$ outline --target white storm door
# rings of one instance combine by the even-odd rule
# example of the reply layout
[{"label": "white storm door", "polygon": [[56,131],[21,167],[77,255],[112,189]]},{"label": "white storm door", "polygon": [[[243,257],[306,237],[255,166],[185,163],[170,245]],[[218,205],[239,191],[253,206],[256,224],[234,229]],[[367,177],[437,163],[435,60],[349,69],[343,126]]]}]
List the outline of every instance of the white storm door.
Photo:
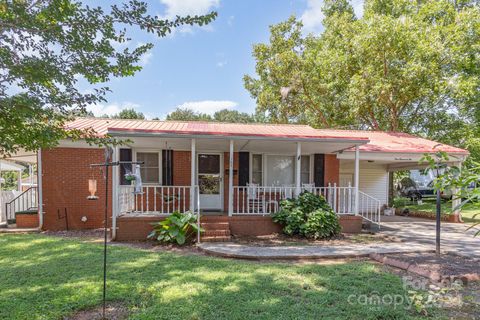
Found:
[{"label": "white storm door", "polygon": [[197,157],[197,178],[200,196],[200,208],[206,210],[222,210],[223,194],[223,158],[221,153],[199,153]]}]

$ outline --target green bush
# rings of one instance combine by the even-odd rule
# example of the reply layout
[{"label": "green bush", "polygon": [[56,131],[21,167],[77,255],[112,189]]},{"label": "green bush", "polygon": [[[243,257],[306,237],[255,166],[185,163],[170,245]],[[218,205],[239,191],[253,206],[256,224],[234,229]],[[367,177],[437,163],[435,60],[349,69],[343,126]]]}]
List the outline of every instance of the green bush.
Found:
[{"label": "green bush", "polygon": [[164,220],[153,224],[154,226],[153,231],[148,236],[149,239],[155,239],[160,242],[169,243],[176,243],[183,246],[187,240],[194,239],[197,232],[199,230],[197,224],[197,216],[190,212],[181,213],[176,211]]},{"label": "green bush", "polygon": [[316,239],[329,238],[339,233],[341,229],[338,221],[338,217],[328,204],[324,197],[308,192],[304,192],[295,199],[289,199],[283,200],[280,204],[280,210],[272,216],[273,221],[282,225],[284,233],[288,235],[299,235],[308,238]]}]

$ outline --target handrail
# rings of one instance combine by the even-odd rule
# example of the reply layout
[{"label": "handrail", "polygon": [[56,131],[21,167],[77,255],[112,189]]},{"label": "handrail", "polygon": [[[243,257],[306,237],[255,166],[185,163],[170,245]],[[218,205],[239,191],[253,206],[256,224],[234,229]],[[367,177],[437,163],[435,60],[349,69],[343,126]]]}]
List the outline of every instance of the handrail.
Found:
[{"label": "handrail", "polygon": [[359,203],[360,201],[359,210],[359,215],[369,222],[377,224],[380,229],[381,215],[381,210],[382,202],[378,199],[366,193],[359,190]]},{"label": "handrail", "polygon": [[38,207],[38,203],[37,192],[38,188],[35,186],[30,187],[8,202],[5,203],[5,212],[7,220],[15,220],[15,213],[19,211],[23,211]]}]

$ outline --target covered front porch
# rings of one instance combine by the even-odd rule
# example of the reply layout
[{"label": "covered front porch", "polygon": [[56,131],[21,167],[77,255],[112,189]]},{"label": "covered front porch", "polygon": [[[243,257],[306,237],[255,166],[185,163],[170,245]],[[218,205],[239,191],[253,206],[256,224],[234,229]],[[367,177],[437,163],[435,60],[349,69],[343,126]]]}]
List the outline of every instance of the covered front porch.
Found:
[{"label": "covered front porch", "polygon": [[[140,192],[135,192],[135,183],[125,180],[125,174],[134,170],[130,165],[123,165],[115,169],[113,176],[113,227],[116,232],[116,218],[153,219],[166,216],[176,211],[190,211],[203,216],[248,217],[267,217],[280,209],[280,202],[284,199],[295,197],[305,191],[324,196],[335,212],[340,215],[360,215],[365,219],[376,224],[380,223],[381,202],[358,189],[360,170],[359,162],[360,158],[359,145],[366,143],[366,139],[330,138],[276,138],[208,136],[183,137],[148,134],[140,134],[136,131],[134,135],[120,135],[132,141],[131,147],[116,147],[114,154],[114,161],[142,161],[141,169],[142,187]],[[336,153],[347,149],[354,150],[355,158],[352,162],[354,169],[353,182],[341,185],[339,179],[339,163]]]}]

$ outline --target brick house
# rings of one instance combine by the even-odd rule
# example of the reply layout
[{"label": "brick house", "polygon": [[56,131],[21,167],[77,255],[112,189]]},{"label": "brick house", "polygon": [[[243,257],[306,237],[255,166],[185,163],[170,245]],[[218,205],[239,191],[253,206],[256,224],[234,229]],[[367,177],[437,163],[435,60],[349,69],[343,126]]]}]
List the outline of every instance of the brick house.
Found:
[{"label": "brick house", "polygon": [[[402,133],[317,129],[302,125],[240,124],[80,118],[69,124],[70,128],[92,128],[101,136],[107,134],[120,139],[129,139],[128,144],[114,148],[112,160],[122,163],[112,169],[109,179],[110,201],[109,208],[112,237],[117,240],[145,239],[151,227],[150,223],[161,219],[174,211],[192,211],[200,215],[202,223],[219,227],[205,234],[205,240],[229,238],[230,233],[256,235],[278,232],[280,228],[272,222],[269,215],[278,210],[281,199],[292,197],[305,190],[323,195],[338,214],[344,231],[363,221],[380,225],[381,210],[388,204],[389,186],[389,172],[418,168],[420,158],[426,153],[444,151],[448,153],[452,162],[461,163],[469,153],[465,150]],[[40,151],[38,155],[40,212],[39,220],[43,229],[53,230],[98,228],[103,226],[103,201],[88,201],[88,179],[98,180],[97,193],[102,199],[104,192],[104,174],[99,168],[91,169],[90,164],[104,162],[104,149],[88,145],[83,141],[62,141],[58,147]],[[127,161],[141,161],[142,192],[135,194],[133,185],[124,174],[136,171]]]}]

